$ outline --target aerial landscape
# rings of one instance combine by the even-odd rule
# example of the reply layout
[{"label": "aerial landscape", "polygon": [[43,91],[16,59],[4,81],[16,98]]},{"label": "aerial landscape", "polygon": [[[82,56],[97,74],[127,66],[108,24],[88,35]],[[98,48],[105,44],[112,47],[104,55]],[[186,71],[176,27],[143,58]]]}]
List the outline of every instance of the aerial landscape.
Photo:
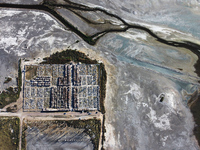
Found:
[{"label": "aerial landscape", "polygon": [[0,150],[200,150],[200,0],[195,0],[155,0],[129,0],[123,1],[115,0],[5,0],[0,0],[0,115]]}]

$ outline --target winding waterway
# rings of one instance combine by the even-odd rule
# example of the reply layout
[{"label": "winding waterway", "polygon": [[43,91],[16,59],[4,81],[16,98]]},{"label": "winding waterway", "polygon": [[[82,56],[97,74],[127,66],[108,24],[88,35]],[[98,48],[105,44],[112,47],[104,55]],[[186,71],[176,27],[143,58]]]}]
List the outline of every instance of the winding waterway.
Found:
[{"label": "winding waterway", "polygon": [[[31,5],[11,4],[0,4],[0,7],[7,8],[19,8],[36,10],[40,10],[48,12],[52,15],[58,20],[66,27],[70,29],[71,31],[75,33],[80,37],[86,42],[91,45],[95,45],[100,38],[106,34],[112,32],[125,32],[129,29],[138,29],[146,32],[154,38],[159,42],[170,46],[177,47],[185,48],[191,51],[198,56],[198,60],[194,66],[196,70],[197,75],[200,77],[200,54],[199,49],[200,51],[200,45],[193,43],[189,41],[178,42],[176,41],[169,41],[160,37],[154,33],[154,32],[147,28],[139,25],[130,24],[128,23],[118,16],[110,13],[105,10],[98,8],[92,8],[78,4],[70,2],[68,5],[54,4],[43,3],[39,5]],[[104,13],[109,16],[113,17],[119,20],[123,23],[125,27],[121,29],[108,29],[94,34],[90,36],[85,35],[85,34],[80,31],[75,27],[67,20],[65,19],[58,13],[53,9],[55,7],[62,7],[70,10],[71,8],[86,11],[100,11]],[[86,23],[89,20],[85,19]],[[83,16],[82,19],[84,19]]]}]

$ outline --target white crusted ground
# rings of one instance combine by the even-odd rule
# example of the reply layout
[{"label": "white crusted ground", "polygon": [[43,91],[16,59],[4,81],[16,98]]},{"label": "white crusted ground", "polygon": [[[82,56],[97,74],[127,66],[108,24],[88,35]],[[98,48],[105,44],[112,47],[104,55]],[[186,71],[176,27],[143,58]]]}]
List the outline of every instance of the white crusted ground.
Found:
[{"label": "white crusted ground", "polygon": [[[1,63],[0,72],[0,90],[5,88],[9,85],[3,85],[4,78],[7,76],[16,77],[17,73],[17,61],[19,57],[38,57],[42,58],[58,50],[66,49],[67,47],[80,49],[91,57],[96,58],[105,63],[108,77],[107,92],[105,103],[106,111],[106,139],[104,145],[106,149],[120,150],[125,149],[150,150],[166,150],[170,149],[185,150],[194,150],[199,149],[196,144],[192,132],[194,124],[191,114],[184,101],[183,91],[190,93],[194,92],[198,86],[195,84],[198,79],[193,66],[198,58],[188,50],[175,48],[164,45],[157,42],[146,33],[136,30],[130,30],[125,33],[112,33],[108,34],[98,41],[97,46],[90,46],[70,31],[66,30],[58,23],[46,13],[37,11],[6,9],[0,9],[0,28],[5,30],[0,33],[0,59]],[[90,1],[88,0],[80,3],[90,4],[104,8],[119,15],[130,22],[135,22],[138,16],[145,16],[145,12],[151,16],[150,10],[154,8],[161,8],[162,3],[165,9],[170,6],[163,4],[178,5],[184,8],[189,5],[179,1],[171,3],[167,2],[158,2],[149,1],[153,4],[144,3],[147,1],[127,1],[123,3],[116,1]],[[191,39],[192,31],[187,34],[165,27],[165,23],[161,24],[164,28],[159,26],[159,20],[157,25],[150,25],[151,21],[140,20],[139,24],[150,27],[154,31],[164,37],[168,37],[172,39],[176,37],[187,38]],[[163,102],[159,102],[159,98],[160,93],[165,95]],[[156,15],[158,20],[162,15]],[[196,30],[197,26],[190,26]],[[184,70],[179,72],[178,67]],[[155,12],[159,12],[159,9],[155,9]],[[178,24],[174,28],[178,30]],[[75,43],[77,39],[81,42]],[[192,18],[195,14],[191,14]],[[173,7],[174,11],[177,8]]]}]

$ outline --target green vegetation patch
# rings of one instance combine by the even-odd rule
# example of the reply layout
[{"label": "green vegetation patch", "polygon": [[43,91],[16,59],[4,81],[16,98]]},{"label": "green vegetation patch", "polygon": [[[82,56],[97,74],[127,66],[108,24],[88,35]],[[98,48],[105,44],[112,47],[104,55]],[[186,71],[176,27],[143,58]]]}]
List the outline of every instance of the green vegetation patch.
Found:
[{"label": "green vegetation patch", "polygon": [[102,139],[101,143],[102,145],[101,150],[104,150],[103,145],[104,145],[105,137],[106,128],[105,127],[105,113],[103,116],[102,129]]},{"label": "green vegetation patch", "polygon": [[196,123],[196,126],[195,126],[193,131],[195,136],[197,140],[199,145],[200,145],[200,108],[199,110],[200,106],[200,96],[198,96],[198,97],[194,103],[190,106],[190,109],[193,115],[195,123]]},{"label": "green vegetation patch", "polygon": [[63,64],[70,63],[72,61],[77,63],[80,62],[86,64],[100,64],[100,110],[103,114],[105,113],[104,102],[105,97],[106,93],[106,85],[107,77],[105,67],[103,63],[98,63],[98,61],[97,60],[93,60],[91,59],[83,53],[76,50],[73,50],[69,49],[61,52],[57,52],[51,55],[50,56],[43,59],[44,61],[40,64]]},{"label": "green vegetation patch", "polygon": [[103,63],[100,63],[100,111],[104,114],[105,114],[105,110],[104,103],[106,92],[106,88],[107,76],[105,68]]},{"label": "green vegetation patch", "polygon": [[13,105],[15,106],[7,107],[6,111],[9,112],[17,112],[17,105]]},{"label": "green vegetation patch", "polygon": [[8,77],[7,76],[4,82],[4,84],[9,83],[11,80],[12,82],[12,78]]},{"label": "green vegetation patch", "polygon": [[19,118],[15,117],[0,117],[0,150],[16,150],[20,148],[18,148],[19,144],[19,129],[20,123]]},{"label": "green vegetation patch", "polygon": [[27,125],[23,120],[22,133],[21,146],[21,150],[26,150],[26,145],[27,141],[26,140],[26,135]]},{"label": "green vegetation patch", "polygon": [[71,50],[69,49],[61,52],[57,52],[53,54],[48,57],[44,58],[42,64],[61,64],[70,63],[72,61],[77,63],[79,62],[87,64],[98,64],[97,60],[92,60],[83,53],[76,50]]},{"label": "green vegetation patch", "polygon": [[13,102],[17,102],[16,101],[19,97],[17,90],[11,87],[9,87],[9,88],[3,91],[0,95],[0,108],[2,108],[7,105]]},{"label": "green vegetation patch", "polygon": [[55,125],[61,129],[62,129],[67,126],[69,127],[81,129],[85,130],[83,132],[89,135],[93,144],[93,148],[94,150],[98,150],[100,137],[101,127],[101,121],[96,119],[92,119],[88,120],[74,120],[66,121],[62,120],[46,121],[26,121],[28,122],[23,124],[22,139],[22,150],[25,150],[26,148],[26,131],[28,126],[31,127],[37,127],[39,130],[42,126],[43,129],[45,125],[46,127],[44,128],[49,128],[47,127],[51,125],[51,126],[55,124]]},{"label": "green vegetation patch", "polygon": [[20,68],[21,64],[21,60],[19,60],[18,75],[17,82],[17,86],[16,88],[10,87],[7,89],[1,92],[0,97],[0,108],[2,108],[9,104],[13,102],[16,102],[19,97],[21,91],[22,81],[22,77],[21,66]]},{"label": "green vegetation patch", "polygon": [[18,69],[18,76],[17,80],[18,90],[18,98],[19,96],[21,91],[22,81],[22,77],[21,64],[21,59],[19,60]]}]

